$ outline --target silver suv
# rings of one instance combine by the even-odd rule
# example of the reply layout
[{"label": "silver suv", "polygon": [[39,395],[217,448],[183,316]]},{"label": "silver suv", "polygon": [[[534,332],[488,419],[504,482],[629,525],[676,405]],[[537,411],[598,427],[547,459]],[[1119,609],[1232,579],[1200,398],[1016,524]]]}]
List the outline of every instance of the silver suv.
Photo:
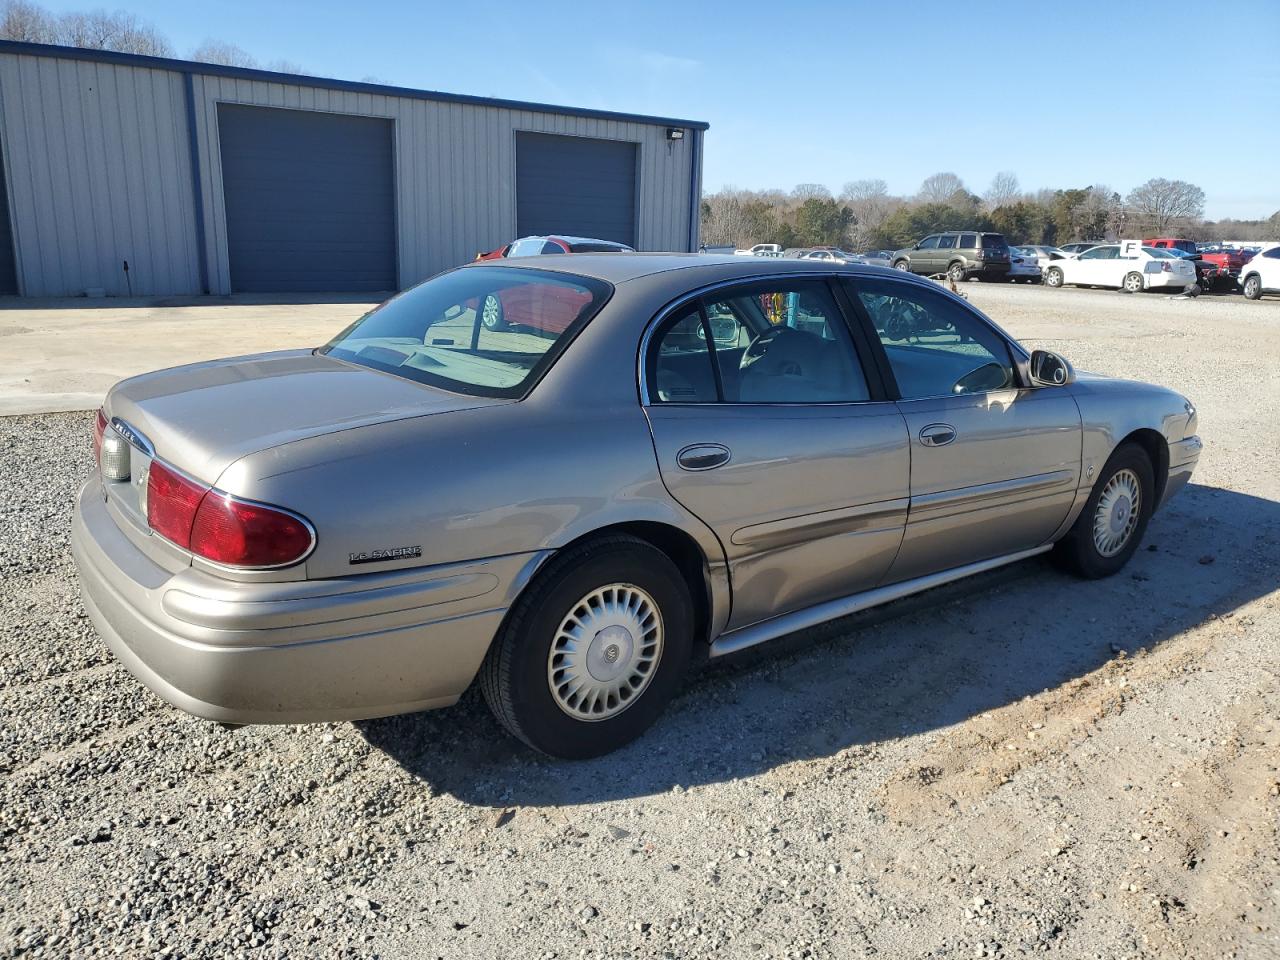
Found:
[{"label": "silver suv", "polygon": [[892,266],[898,269],[928,276],[942,274],[957,282],[972,277],[990,280],[1004,280],[1010,270],[1010,249],[1003,235],[997,233],[973,231],[952,231],[928,236],[913,246],[895,252],[892,258]]}]

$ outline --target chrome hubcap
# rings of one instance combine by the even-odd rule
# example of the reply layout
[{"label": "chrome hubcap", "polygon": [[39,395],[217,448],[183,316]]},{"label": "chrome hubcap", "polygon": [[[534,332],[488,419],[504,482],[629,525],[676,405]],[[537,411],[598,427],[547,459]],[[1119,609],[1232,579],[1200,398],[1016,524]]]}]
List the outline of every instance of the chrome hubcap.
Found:
[{"label": "chrome hubcap", "polygon": [[648,593],[635,585],[616,583],[596,589],[577,602],[558,628],[549,653],[547,672],[550,691],[561,710],[575,719],[593,721],[608,719],[620,713],[636,700],[653,678],[662,654],[664,633],[658,605]]},{"label": "chrome hubcap", "polygon": [[1099,500],[1093,523],[1093,534],[1096,550],[1104,557],[1110,557],[1120,552],[1129,541],[1136,527],[1141,508],[1141,488],[1139,479],[1133,471],[1126,468],[1113,475],[1107,483]]},{"label": "chrome hubcap", "polygon": [[487,327],[492,327],[496,325],[500,322],[500,306],[496,297],[490,296],[485,299],[482,311],[482,322]]},{"label": "chrome hubcap", "polygon": [[1142,285],[1141,279],[1131,275],[1126,280],[1126,285],[1130,291],[1134,291],[1135,292],[1141,289]]}]

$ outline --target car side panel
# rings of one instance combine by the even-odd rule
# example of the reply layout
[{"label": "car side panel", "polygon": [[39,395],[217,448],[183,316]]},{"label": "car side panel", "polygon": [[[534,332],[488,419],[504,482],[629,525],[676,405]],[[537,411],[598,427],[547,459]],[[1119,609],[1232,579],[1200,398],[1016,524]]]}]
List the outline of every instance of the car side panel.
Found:
[{"label": "car side panel", "polygon": [[[1072,507],[1080,473],[1081,439],[1080,416],[1072,396],[1061,388],[1001,390],[986,394],[899,402],[912,437],[911,510],[901,550],[888,579],[894,582],[1041,545],[1053,535]],[[954,427],[957,439],[943,446],[926,446],[919,437],[926,427],[941,423]]]},{"label": "car side panel", "polygon": [[[341,578],[366,573],[557,549],[602,528],[622,523],[651,522],[673,527],[690,536],[704,555],[718,622],[727,619],[729,592],[723,550],[709,529],[669,496],[659,476],[646,420],[637,402],[568,405],[530,400],[504,406],[504,417],[424,417],[277,447],[242,459],[222,474],[218,487],[239,496],[272,503],[284,503],[316,524],[318,545],[305,562],[307,579]],[[401,548],[418,548],[417,554],[389,562],[351,565],[350,554]]]},{"label": "car side panel", "polygon": [[[908,505],[909,452],[904,421],[892,403],[814,405],[657,404],[647,409],[663,479],[674,497],[715,531],[726,551],[734,593],[731,629],[877,585],[899,549]],[[731,451],[731,460],[716,469],[690,471],[679,465],[679,453],[689,446],[716,443]]]}]

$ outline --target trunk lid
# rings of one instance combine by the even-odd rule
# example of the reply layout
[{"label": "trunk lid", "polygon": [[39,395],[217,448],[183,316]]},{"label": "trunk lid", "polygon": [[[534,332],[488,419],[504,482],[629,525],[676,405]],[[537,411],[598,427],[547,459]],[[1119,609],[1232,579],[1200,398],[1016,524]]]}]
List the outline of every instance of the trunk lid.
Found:
[{"label": "trunk lid", "polygon": [[231,358],[161,370],[122,381],[108,395],[106,406],[109,417],[123,419],[153,444],[156,456],[205,483],[215,484],[227,467],[245,455],[291,442],[372,424],[512,401],[459,395],[305,350],[294,350]]}]

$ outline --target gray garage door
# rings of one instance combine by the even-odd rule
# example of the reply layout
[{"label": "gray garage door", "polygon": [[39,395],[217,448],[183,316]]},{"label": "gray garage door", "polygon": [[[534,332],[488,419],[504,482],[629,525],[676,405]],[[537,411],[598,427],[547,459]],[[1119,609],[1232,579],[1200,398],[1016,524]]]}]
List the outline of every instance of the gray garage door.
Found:
[{"label": "gray garage door", "polygon": [[16,275],[10,218],[8,208],[6,181],[2,158],[0,158],[0,295],[11,295],[17,293]]},{"label": "gray garage door", "polygon": [[636,245],[636,143],[528,133],[517,134],[517,231],[519,236],[563,234],[609,240]]},{"label": "gray garage door", "polygon": [[240,292],[319,291],[385,291],[397,288],[392,148],[393,129],[391,120],[293,110],[219,104],[218,113],[232,291]]}]

